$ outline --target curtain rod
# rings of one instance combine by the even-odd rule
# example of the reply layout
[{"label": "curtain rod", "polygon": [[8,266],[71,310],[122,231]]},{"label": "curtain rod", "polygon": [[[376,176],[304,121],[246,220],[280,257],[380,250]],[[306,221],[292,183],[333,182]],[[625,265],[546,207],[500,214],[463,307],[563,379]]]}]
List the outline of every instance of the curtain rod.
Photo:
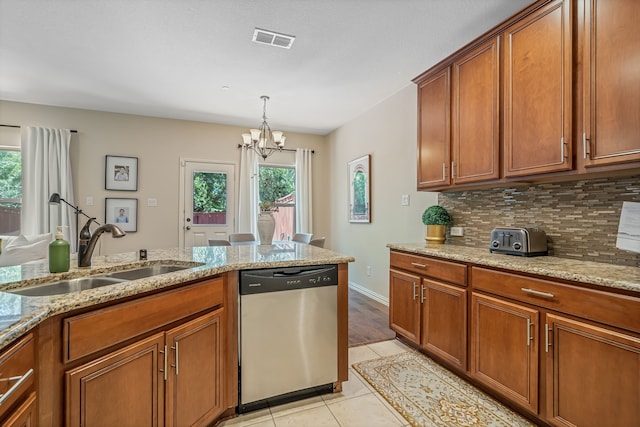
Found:
[{"label": "curtain rod", "polygon": [[[278,151],[284,151],[295,152],[296,150],[297,149],[293,149],[283,148]],[[245,146],[242,144],[238,144],[238,148],[242,148]],[[311,150],[311,153],[314,154],[315,154],[315,150]]]},{"label": "curtain rod", "polygon": [[[21,128],[21,126],[15,125],[0,124],[0,127],[18,128]],[[76,130],[71,129],[70,132],[73,133],[78,133],[78,131]]]}]

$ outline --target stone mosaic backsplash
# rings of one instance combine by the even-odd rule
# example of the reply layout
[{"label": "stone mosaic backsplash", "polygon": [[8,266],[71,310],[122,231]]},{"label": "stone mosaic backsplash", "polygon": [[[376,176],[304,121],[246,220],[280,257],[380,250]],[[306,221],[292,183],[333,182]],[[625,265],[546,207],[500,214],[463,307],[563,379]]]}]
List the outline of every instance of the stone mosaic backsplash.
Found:
[{"label": "stone mosaic backsplash", "polygon": [[439,204],[448,209],[453,218],[452,226],[464,226],[464,237],[453,237],[447,234],[448,243],[488,249],[491,230],[499,226],[540,227],[547,233],[549,254],[558,257],[640,267],[640,254],[620,250],[616,248],[616,239],[622,201],[640,202],[640,174],[629,177],[604,178],[580,181],[521,185],[501,188],[439,193]]}]

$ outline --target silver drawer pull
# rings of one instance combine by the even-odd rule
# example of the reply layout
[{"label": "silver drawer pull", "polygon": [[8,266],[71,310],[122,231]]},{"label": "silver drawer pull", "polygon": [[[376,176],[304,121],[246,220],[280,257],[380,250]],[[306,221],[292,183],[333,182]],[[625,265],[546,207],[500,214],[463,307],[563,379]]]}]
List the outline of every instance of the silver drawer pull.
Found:
[{"label": "silver drawer pull", "polygon": [[427,265],[413,262],[411,262],[411,265],[416,267],[423,268],[427,268]]},{"label": "silver drawer pull", "polygon": [[0,395],[0,407],[9,397],[16,390],[33,374],[33,368],[31,368],[22,376],[8,378],[3,380],[4,381],[18,380],[5,394]]},{"label": "silver drawer pull", "polygon": [[540,291],[535,290],[527,288],[521,288],[521,291],[525,292],[533,295],[540,296],[548,298],[554,298],[555,296],[554,294]]}]

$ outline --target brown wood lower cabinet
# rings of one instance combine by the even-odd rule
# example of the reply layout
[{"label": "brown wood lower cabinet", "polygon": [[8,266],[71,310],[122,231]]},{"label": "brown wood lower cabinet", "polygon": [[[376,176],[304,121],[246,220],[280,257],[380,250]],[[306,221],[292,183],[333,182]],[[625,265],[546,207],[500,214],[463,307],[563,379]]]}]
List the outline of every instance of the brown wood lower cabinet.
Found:
[{"label": "brown wood lower cabinet", "polygon": [[[587,287],[583,284],[447,260],[392,250],[390,261],[390,327],[399,335],[417,344],[424,353],[434,357],[460,375],[540,424],[562,427],[638,427],[640,418],[640,297],[631,294]],[[465,288],[468,268],[470,277],[469,289]]]},{"label": "brown wood lower cabinet", "polygon": [[37,418],[36,409],[37,397],[35,392],[32,392],[29,396],[11,415],[11,416],[2,423],[2,427],[33,427],[37,426]]},{"label": "brown wood lower cabinet", "polygon": [[[390,328],[402,336],[412,341],[433,355],[448,363],[452,367],[463,371],[467,369],[467,290],[463,287],[466,282],[466,265],[442,261],[406,254],[392,253],[390,276]],[[420,271],[420,275],[412,273]],[[456,284],[445,283],[450,281]]]},{"label": "brown wood lower cabinet", "polygon": [[70,427],[79,426],[164,426],[164,390],[165,384],[163,370],[164,333],[160,333],[66,372],[66,425]]},{"label": "brown wood lower cabinet", "polygon": [[545,346],[547,397],[546,407],[547,418],[553,425],[589,427],[611,426],[626,427],[638,426],[640,422],[640,338],[604,327],[553,314],[547,314],[545,318],[546,331]]},{"label": "brown wood lower cabinet", "polygon": [[223,309],[219,309],[168,331],[159,333],[66,372],[66,425],[71,426],[158,426],[207,425],[223,412],[223,398],[221,323]]},{"label": "brown wood lower cabinet", "polygon": [[475,379],[507,397],[521,406],[536,413],[538,409],[538,342],[537,335],[539,320],[539,311],[527,307],[473,292],[472,298],[471,319],[471,360],[470,375]]},{"label": "brown wood lower cabinet", "polygon": [[222,308],[171,330],[166,333],[166,341],[169,354],[168,359],[169,363],[166,393],[166,426],[192,426],[207,425],[220,414],[224,411],[223,386],[224,382],[223,373],[223,365],[224,343],[222,337]]}]

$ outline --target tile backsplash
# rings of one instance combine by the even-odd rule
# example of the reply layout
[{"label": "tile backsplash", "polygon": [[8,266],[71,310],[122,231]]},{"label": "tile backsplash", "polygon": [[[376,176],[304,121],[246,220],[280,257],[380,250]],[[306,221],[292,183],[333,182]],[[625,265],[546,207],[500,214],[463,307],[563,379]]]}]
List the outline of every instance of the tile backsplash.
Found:
[{"label": "tile backsplash", "polygon": [[606,178],[580,181],[526,185],[480,190],[439,193],[439,204],[448,209],[453,218],[452,226],[464,226],[464,237],[447,236],[448,243],[489,248],[490,233],[493,228],[501,226],[540,227],[547,233],[549,254],[560,257],[640,267],[640,254],[620,250],[615,247],[619,219],[623,201],[640,202],[640,174],[629,177]]}]

